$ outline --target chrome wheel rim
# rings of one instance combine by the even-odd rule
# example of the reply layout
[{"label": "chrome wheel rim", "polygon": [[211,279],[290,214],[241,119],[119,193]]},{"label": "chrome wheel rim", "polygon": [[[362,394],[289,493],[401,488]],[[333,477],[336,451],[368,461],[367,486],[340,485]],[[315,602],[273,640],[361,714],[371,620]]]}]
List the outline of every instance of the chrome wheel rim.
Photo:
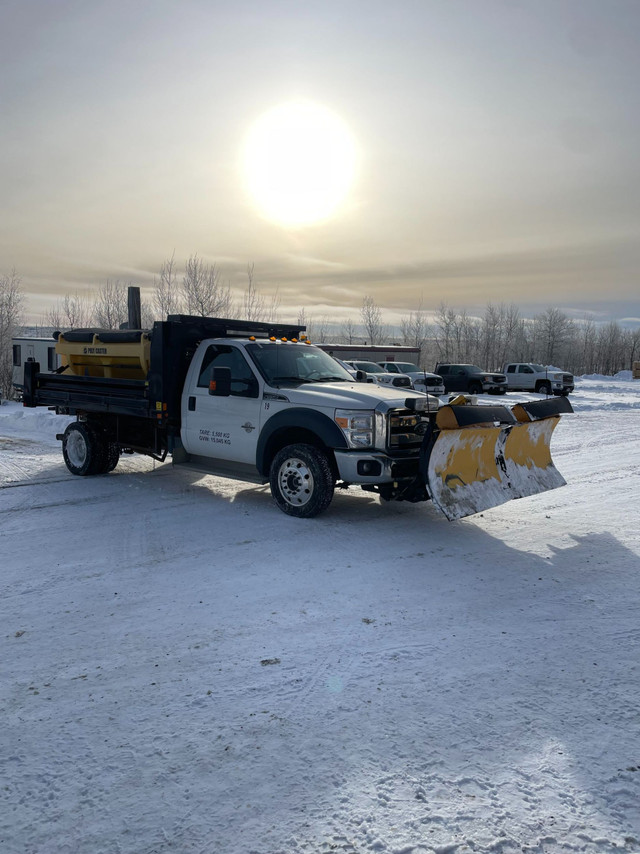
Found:
[{"label": "chrome wheel rim", "polygon": [[305,505],[311,499],[314,488],[314,481],[313,476],[307,464],[299,458],[289,458],[281,465],[278,474],[278,483],[281,495],[290,504],[297,507]]},{"label": "chrome wheel rim", "polygon": [[85,463],[87,456],[87,446],[84,438],[79,432],[75,430],[69,433],[66,443],[66,448],[67,456],[70,462],[74,467],[81,468]]}]

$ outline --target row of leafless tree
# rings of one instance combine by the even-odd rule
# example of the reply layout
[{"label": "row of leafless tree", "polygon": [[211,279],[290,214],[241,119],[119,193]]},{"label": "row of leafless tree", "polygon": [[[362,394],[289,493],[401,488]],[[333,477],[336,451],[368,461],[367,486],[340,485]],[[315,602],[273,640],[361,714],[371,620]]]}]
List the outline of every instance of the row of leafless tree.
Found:
[{"label": "row of leafless tree", "polygon": [[501,369],[506,361],[528,361],[560,367],[577,375],[597,373],[611,376],[621,370],[630,369],[633,362],[640,358],[640,329],[625,329],[616,321],[597,323],[592,319],[575,320],[557,308],[550,307],[532,318],[524,318],[516,305],[487,305],[481,318],[473,317],[442,304],[436,314],[431,336],[425,339],[423,346],[423,358],[433,362],[453,360],[476,363],[489,370]]},{"label": "row of leafless tree", "polygon": [[[399,330],[384,322],[382,308],[367,294],[359,309],[359,323],[350,318],[341,324],[327,316],[313,316],[303,307],[298,311],[297,323],[306,326],[310,338],[319,343],[362,343],[374,345],[399,343],[419,348],[421,366],[431,370],[440,361],[472,362],[488,370],[500,369],[506,361],[530,361],[561,367],[578,375],[594,373],[612,375],[640,360],[640,329],[625,329],[616,321],[598,323],[591,319],[574,320],[557,308],[551,307],[532,318],[524,318],[515,304],[487,304],[481,316],[474,316],[442,303],[435,313],[427,312],[422,303],[401,319]],[[253,263],[246,268],[246,283],[243,292],[233,291],[216,264],[208,264],[194,254],[187,261],[183,270],[178,269],[173,255],[163,262],[150,293],[142,305],[142,325],[149,328],[154,321],[178,313],[271,321],[278,319],[280,301],[277,289],[272,295],[265,295],[257,285]],[[43,326],[49,329],[64,329],[88,327],[118,328],[128,320],[127,288],[130,283],[108,280],[93,298],[67,293],[43,317]],[[19,276],[14,272],[0,276],[0,393],[8,397],[11,390],[11,339],[20,324],[25,301]]]},{"label": "row of leafless tree", "polygon": [[[173,255],[163,262],[153,284],[150,299],[142,302],[142,323],[145,328],[151,326],[154,320],[164,319],[171,314],[185,314],[201,316],[236,317],[253,320],[274,320],[279,308],[278,292],[266,297],[257,287],[253,265],[248,265],[246,287],[238,299],[234,299],[230,284],[222,279],[220,270],[216,264],[207,264],[195,254],[189,257],[180,275]],[[58,300],[43,318],[43,326],[59,329],[80,328],[94,325],[104,328],[119,328],[128,318],[127,289],[131,282],[107,280],[94,298],[75,294],[68,294]]]},{"label": "row of leafless tree", "polygon": [[550,307],[532,318],[524,318],[515,304],[487,304],[481,317],[473,316],[442,303],[434,314],[426,311],[422,305],[401,319],[399,333],[383,323],[381,308],[368,295],[363,301],[360,311],[361,323],[359,327],[350,320],[337,329],[325,318],[316,321],[301,314],[298,319],[307,322],[312,340],[322,343],[331,340],[347,343],[365,343],[373,345],[397,343],[419,348],[421,367],[432,370],[438,362],[452,361],[477,364],[486,370],[500,370],[507,361],[527,361],[556,366],[579,375],[596,373],[610,375],[631,368],[632,363],[640,359],[640,329],[625,329],[616,321],[597,323],[592,319],[575,320],[557,308]]}]

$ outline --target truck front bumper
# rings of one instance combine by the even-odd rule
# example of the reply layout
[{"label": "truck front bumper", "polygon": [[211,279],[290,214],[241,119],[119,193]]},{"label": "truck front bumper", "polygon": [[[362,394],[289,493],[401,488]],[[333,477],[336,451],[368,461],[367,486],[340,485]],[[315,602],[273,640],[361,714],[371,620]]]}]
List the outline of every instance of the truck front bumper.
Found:
[{"label": "truck front bumper", "polygon": [[418,474],[419,468],[419,456],[418,452],[409,456],[393,458],[381,452],[375,451],[349,451],[335,450],[334,452],[340,479],[348,483],[361,484],[372,484],[391,483],[401,480],[414,478]]}]

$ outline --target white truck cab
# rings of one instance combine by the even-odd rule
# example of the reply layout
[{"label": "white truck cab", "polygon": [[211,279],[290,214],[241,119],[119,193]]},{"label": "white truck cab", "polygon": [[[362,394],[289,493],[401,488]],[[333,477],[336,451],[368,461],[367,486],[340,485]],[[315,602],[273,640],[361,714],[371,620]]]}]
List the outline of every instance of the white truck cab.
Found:
[{"label": "white truck cab", "polygon": [[[430,414],[440,407],[438,398],[405,389],[358,382],[328,354],[311,345],[290,341],[229,338],[202,340],[190,364],[182,394],[180,439],[185,454],[174,448],[174,460],[215,474],[236,473],[241,466],[246,479],[262,482],[268,481],[274,457],[282,447],[298,444],[316,446],[326,458],[335,478],[346,483],[392,485],[400,479],[398,462],[406,468],[411,461],[415,465]],[[303,477],[310,477],[310,463],[298,459],[297,470],[305,472],[297,486],[295,474],[282,475],[290,492],[298,490],[303,500]],[[283,460],[284,472],[291,468],[291,458]]]}]

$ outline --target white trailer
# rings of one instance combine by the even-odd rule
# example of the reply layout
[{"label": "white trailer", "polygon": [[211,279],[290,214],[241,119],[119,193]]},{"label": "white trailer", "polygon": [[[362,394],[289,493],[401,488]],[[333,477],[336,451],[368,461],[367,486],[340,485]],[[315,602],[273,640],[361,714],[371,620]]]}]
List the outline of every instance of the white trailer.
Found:
[{"label": "white trailer", "polygon": [[61,364],[61,357],[57,355],[55,347],[56,343],[53,337],[49,338],[37,337],[14,337],[12,341],[13,351],[13,385],[18,395],[22,396],[24,380],[24,365],[29,361],[39,361],[41,373],[54,373]]}]

